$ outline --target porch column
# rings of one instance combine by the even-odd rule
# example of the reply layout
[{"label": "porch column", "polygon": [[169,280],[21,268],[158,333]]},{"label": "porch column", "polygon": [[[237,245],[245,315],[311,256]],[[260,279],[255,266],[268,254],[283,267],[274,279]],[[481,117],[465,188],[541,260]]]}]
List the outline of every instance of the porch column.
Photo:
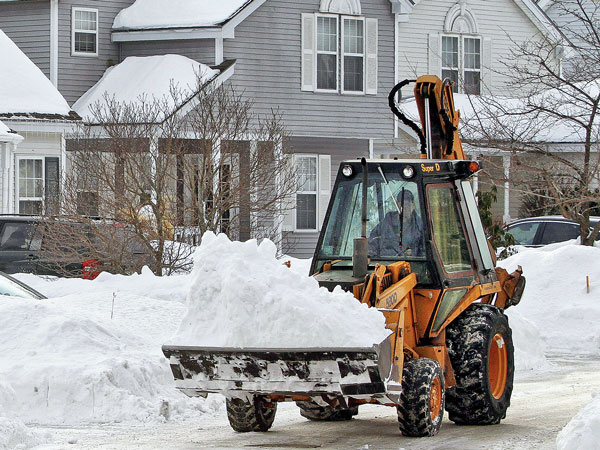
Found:
[{"label": "porch column", "polygon": [[510,155],[506,156],[503,156],[503,165],[505,182],[504,185],[504,210],[503,219],[504,223],[508,223],[511,219],[510,214]]}]

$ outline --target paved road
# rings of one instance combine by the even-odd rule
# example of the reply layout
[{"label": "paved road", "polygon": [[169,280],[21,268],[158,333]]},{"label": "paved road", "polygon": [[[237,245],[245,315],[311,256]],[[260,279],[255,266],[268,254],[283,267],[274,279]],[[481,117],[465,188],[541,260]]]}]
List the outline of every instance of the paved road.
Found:
[{"label": "paved road", "polygon": [[79,428],[38,428],[53,435],[55,443],[38,447],[39,450],[138,449],[175,449],[179,450],[222,449],[367,449],[371,450],[436,449],[484,449],[488,450],[503,449],[554,449],[556,435],[585,402],[590,399],[592,393],[600,391],[600,361],[595,360],[555,358],[556,369],[538,376],[521,377],[516,380],[511,406],[506,419],[500,425],[476,427],[457,426],[446,419],[439,434],[431,438],[407,438],[399,435],[394,408],[369,405],[361,406],[359,415],[353,421],[329,423],[307,421],[301,417],[293,404],[281,404],[274,425],[269,433],[235,433],[229,428],[225,415],[195,424],[168,424],[151,427],[99,426]]}]

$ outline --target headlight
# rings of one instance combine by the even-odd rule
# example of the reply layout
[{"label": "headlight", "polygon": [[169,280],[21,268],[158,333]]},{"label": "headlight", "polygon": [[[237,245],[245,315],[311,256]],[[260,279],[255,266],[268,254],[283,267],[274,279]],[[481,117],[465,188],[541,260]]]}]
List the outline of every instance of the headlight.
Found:
[{"label": "headlight", "polygon": [[348,165],[346,165],[342,168],[342,172],[344,176],[349,177],[353,174],[353,171],[352,166]]},{"label": "headlight", "polygon": [[405,166],[402,171],[403,177],[409,179],[413,177],[415,173],[414,168],[411,166]]}]

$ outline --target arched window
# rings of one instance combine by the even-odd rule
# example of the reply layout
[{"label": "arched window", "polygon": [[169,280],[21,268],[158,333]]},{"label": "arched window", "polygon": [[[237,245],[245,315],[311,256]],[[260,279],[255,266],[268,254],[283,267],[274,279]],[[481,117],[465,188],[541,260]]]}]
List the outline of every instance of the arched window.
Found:
[{"label": "arched window", "polygon": [[441,38],[441,72],[442,78],[451,78],[455,83],[454,91],[478,95],[481,91],[482,51],[482,40],[478,33],[476,17],[468,8],[466,0],[461,0],[447,12],[444,26],[444,33]]}]

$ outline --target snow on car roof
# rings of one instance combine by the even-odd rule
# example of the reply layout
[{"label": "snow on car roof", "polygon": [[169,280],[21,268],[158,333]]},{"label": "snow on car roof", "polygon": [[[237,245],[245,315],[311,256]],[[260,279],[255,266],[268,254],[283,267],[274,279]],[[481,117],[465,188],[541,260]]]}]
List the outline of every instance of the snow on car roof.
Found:
[{"label": "snow on car roof", "polygon": [[130,6],[120,11],[113,22],[113,29],[147,29],[193,27],[203,27],[220,25],[234,16],[242,7],[251,2],[250,0],[172,0],[168,2],[161,0],[137,0]]},{"label": "snow on car roof", "polygon": [[7,116],[11,117],[20,115],[27,116],[32,114],[68,116],[71,110],[67,102],[57,89],[43,73],[17,46],[4,32],[0,29],[0,54],[2,54],[2,70],[0,70],[0,116]]},{"label": "snow on car roof", "polygon": [[102,78],[91,88],[73,105],[73,109],[86,120],[94,120],[92,111],[95,105],[105,104],[108,99],[127,104],[139,104],[153,100],[166,101],[170,107],[174,107],[175,101],[170,94],[172,85],[178,89],[184,100],[189,98],[198,91],[198,81],[205,82],[216,76],[220,72],[203,64],[181,55],[163,55],[144,57],[129,57],[119,64],[106,70]]}]

